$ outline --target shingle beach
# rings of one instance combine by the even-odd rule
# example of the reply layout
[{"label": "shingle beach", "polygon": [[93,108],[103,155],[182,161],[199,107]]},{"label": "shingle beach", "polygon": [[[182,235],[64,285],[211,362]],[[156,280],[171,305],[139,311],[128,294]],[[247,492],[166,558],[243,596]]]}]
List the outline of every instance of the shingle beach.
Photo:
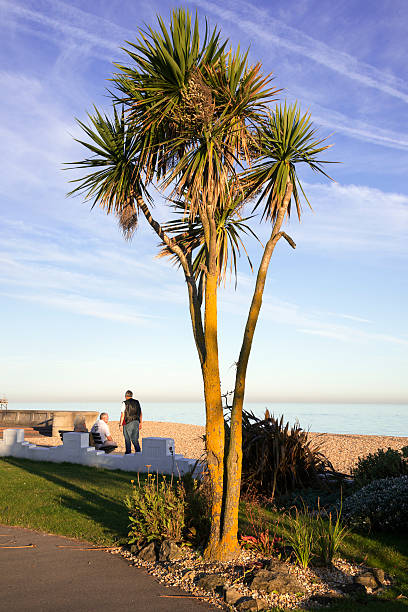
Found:
[{"label": "shingle beach", "polygon": [[[342,472],[349,473],[351,467],[356,464],[358,457],[363,457],[376,451],[380,448],[386,449],[390,447],[394,449],[400,449],[408,444],[408,437],[322,433],[311,433],[310,436],[314,443],[320,446],[322,451],[332,463],[335,469]],[[177,423],[144,421],[141,432],[141,438],[153,436],[164,437],[170,437],[174,439],[176,452],[190,458],[200,458],[204,453],[204,443],[202,439],[206,429],[202,426]],[[109,425],[113,438],[118,445],[117,452],[124,452],[124,440],[118,421],[111,421]],[[61,443],[59,438],[37,437],[29,440],[36,444],[56,445]]]}]

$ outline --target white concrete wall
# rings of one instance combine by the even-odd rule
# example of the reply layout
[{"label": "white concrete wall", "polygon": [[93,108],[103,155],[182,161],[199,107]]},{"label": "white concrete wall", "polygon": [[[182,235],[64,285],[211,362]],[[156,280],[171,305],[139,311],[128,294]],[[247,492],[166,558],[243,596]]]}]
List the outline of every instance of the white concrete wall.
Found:
[{"label": "white concrete wall", "polygon": [[139,472],[143,473],[148,471],[166,474],[182,475],[190,471],[194,468],[196,461],[175,453],[174,440],[170,438],[149,437],[142,440],[142,452],[123,455],[114,453],[108,454],[89,446],[89,437],[88,433],[68,432],[63,435],[63,444],[56,447],[50,447],[38,446],[24,441],[24,429],[6,429],[3,433],[3,440],[0,440],[0,458],[9,456],[40,461],[59,462],[66,462],[110,469]]}]

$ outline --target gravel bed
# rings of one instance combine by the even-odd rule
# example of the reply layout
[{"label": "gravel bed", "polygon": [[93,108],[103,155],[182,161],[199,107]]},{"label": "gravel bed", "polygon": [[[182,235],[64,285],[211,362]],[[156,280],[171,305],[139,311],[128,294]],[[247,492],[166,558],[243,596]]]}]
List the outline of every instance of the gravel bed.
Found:
[{"label": "gravel bed", "polygon": [[[183,548],[183,556],[180,560],[163,562],[150,562],[142,560],[125,548],[112,550],[112,554],[121,554],[127,561],[131,565],[145,569],[159,581],[169,586],[179,588],[196,597],[204,600],[219,608],[226,610],[237,610],[234,606],[225,602],[222,593],[205,591],[196,584],[197,578],[204,574],[213,574],[222,578],[226,588],[232,588],[245,597],[255,599],[261,605],[259,609],[266,609],[278,606],[289,609],[306,609],[316,602],[319,597],[335,598],[343,595],[341,588],[353,583],[354,577],[364,573],[370,568],[360,565],[353,564],[342,558],[335,559],[331,568],[313,568],[303,569],[289,562],[284,564],[289,573],[295,576],[301,585],[303,592],[294,594],[284,593],[268,593],[250,589],[245,583],[245,579],[251,571],[262,568],[269,560],[261,557],[250,551],[242,550],[239,558],[229,563],[205,562],[197,552],[187,548]],[[385,579],[385,586],[390,585],[390,580]]]}]

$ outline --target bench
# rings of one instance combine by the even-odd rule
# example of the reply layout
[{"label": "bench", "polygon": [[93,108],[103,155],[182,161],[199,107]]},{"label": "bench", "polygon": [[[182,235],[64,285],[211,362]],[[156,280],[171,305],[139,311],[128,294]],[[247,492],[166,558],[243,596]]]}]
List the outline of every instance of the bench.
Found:
[{"label": "bench", "polygon": [[[111,453],[117,448],[117,444],[109,445],[105,445],[102,440],[100,433],[96,432],[89,432],[90,439],[92,435],[93,446],[95,446],[96,450],[103,450],[107,454]],[[62,442],[63,442],[63,434],[73,431],[71,430],[59,430],[59,434]],[[91,444],[91,438],[90,441]]]}]

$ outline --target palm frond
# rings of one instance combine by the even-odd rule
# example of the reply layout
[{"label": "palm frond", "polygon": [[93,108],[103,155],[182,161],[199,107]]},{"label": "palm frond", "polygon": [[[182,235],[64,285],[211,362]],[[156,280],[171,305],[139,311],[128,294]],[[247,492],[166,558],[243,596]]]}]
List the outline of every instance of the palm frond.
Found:
[{"label": "palm frond", "polygon": [[94,115],[89,114],[90,125],[78,121],[88,140],[75,139],[88,150],[91,155],[83,160],[66,164],[66,166],[83,171],[91,170],[85,176],[69,181],[77,186],[67,195],[83,195],[85,199],[92,202],[92,208],[97,204],[109,214],[113,213],[117,216],[125,236],[129,237],[137,227],[138,211],[135,202],[136,196],[142,195],[149,201],[149,196],[140,175],[138,160],[140,152],[140,140],[127,125],[124,110],[119,113],[117,109],[113,108],[113,119],[95,109]]},{"label": "palm frond", "polygon": [[[299,220],[301,215],[301,205],[299,191],[303,194],[310,207],[310,205],[299,179],[296,166],[303,163],[314,171],[322,174],[332,180],[330,176],[323,170],[323,164],[334,163],[318,158],[319,154],[332,146],[324,144],[328,138],[317,138],[317,131],[312,125],[309,113],[301,114],[297,104],[287,106],[285,102],[283,107],[277,105],[274,113],[270,114],[267,121],[263,126],[259,134],[259,161],[246,174],[246,185],[250,193],[258,192],[259,196],[255,208],[264,200],[263,218],[275,220],[280,205],[288,182],[292,183],[293,189],[293,199],[296,206],[296,210]],[[288,205],[288,216],[291,211],[291,204]]]}]

